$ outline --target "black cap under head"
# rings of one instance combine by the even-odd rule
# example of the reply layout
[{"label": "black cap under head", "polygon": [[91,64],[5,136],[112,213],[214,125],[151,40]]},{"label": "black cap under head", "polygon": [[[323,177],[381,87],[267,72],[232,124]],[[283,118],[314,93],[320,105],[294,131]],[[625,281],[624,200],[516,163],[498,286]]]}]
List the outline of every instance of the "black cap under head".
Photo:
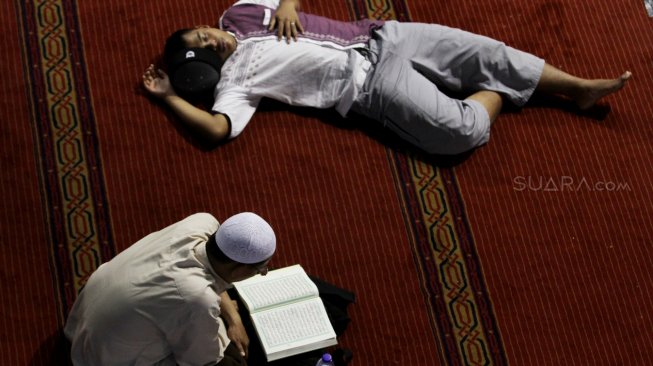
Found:
[{"label": "black cap under head", "polygon": [[197,96],[213,91],[220,79],[220,70],[222,63],[217,53],[209,49],[201,48],[186,48],[174,54],[168,62],[171,83],[175,90],[182,95],[193,96]]}]

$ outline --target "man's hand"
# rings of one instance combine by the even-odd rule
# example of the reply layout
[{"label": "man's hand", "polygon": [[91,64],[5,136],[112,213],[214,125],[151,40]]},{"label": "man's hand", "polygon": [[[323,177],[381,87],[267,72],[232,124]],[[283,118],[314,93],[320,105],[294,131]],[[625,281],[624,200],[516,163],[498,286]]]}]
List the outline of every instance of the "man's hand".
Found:
[{"label": "man's hand", "polygon": [[248,354],[249,339],[238,312],[237,302],[231,299],[226,290],[220,294],[221,300],[220,306],[221,310],[221,315],[228,325],[227,334],[230,340],[235,343],[242,356],[246,358]]},{"label": "man's hand", "polygon": [[159,69],[155,69],[154,65],[150,65],[145,71],[142,77],[144,86],[147,91],[154,96],[159,98],[163,98],[167,96],[176,95],[170,83],[169,77],[163,70]]},{"label": "man's hand", "polygon": [[281,0],[281,2],[277,9],[274,17],[271,21],[268,30],[270,31],[277,27],[277,36],[280,41],[285,34],[287,43],[290,43],[291,38],[297,41],[298,32],[303,34],[304,30],[300,21],[296,10],[299,5],[299,0]]},{"label": "man's hand", "polygon": [[234,343],[244,358],[248,358],[248,353],[249,339],[245,329],[241,321],[236,323],[230,324],[228,326],[227,334],[229,339]]}]

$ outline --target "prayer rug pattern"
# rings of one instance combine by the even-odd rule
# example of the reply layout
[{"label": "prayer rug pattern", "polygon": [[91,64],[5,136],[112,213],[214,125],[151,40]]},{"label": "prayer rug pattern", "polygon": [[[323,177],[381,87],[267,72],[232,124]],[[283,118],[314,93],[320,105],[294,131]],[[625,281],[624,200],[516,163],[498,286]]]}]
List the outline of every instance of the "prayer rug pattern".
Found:
[{"label": "prayer rug pattern", "polygon": [[21,16],[24,39],[24,56],[29,84],[36,139],[39,153],[44,200],[46,207],[53,265],[63,314],[67,314],[78,292],[92,272],[105,260],[113,256],[110,222],[92,107],[86,74],[77,18],[76,2],[67,0],[16,1]]}]

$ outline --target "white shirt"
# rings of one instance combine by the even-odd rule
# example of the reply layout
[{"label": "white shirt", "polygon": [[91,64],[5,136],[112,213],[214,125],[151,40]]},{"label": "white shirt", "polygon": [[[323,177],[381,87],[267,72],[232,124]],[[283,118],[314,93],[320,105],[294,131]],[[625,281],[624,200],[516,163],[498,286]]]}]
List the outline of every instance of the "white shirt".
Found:
[{"label": "white shirt", "polygon": [[225,349],[229,344],[224,323],[220,317],[220,294],[230,286],[214,272],[208,260],[205,245],[210,235],[216,231],[219,225],[216,219],[208,214],[195,214],[158,232],[148,235],[97,269],[90,278],[75,303],[67,321],[64,331],[72,343],[72,360],[75,365],[103,366],[110,365],[213,365],[221,360]]},{"label": "white shirt", "polygon": [[[303,38],[288,43],[284,40],[278,41],[276,35],[265,38],[251,38],[239,41],[237,48],[222,67],[220,80],[214,94],[215,100],[212,111],[228,115],[231,122],[231,138],[238,136],[248,123],[262,98],[267,97],[291,105],[321,108],[335,107],[340,114],[345,116],[356,98],[365,80],[370,64],[360,53],[352,49],[339,49],[329,42],[320,42]],[[235,4],[253,3],[274,8],[279,4],[276,0],[243,0]],[[264,23],[270,19],[263,19]]]}]

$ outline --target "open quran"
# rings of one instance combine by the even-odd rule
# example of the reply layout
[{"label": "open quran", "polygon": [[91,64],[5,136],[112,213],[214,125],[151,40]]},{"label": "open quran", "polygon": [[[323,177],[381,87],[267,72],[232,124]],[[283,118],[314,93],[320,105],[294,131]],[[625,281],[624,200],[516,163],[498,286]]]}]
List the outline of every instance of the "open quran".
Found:
[{"label": "open quran", "polygon": [[257,275],[246,280],[233,283],[236,290],[249,311],[255,328],[268,361],[272,361],[286,357],[337,344],[336,336],[317,288],[299,264],[271,271],[265,276]]}]

